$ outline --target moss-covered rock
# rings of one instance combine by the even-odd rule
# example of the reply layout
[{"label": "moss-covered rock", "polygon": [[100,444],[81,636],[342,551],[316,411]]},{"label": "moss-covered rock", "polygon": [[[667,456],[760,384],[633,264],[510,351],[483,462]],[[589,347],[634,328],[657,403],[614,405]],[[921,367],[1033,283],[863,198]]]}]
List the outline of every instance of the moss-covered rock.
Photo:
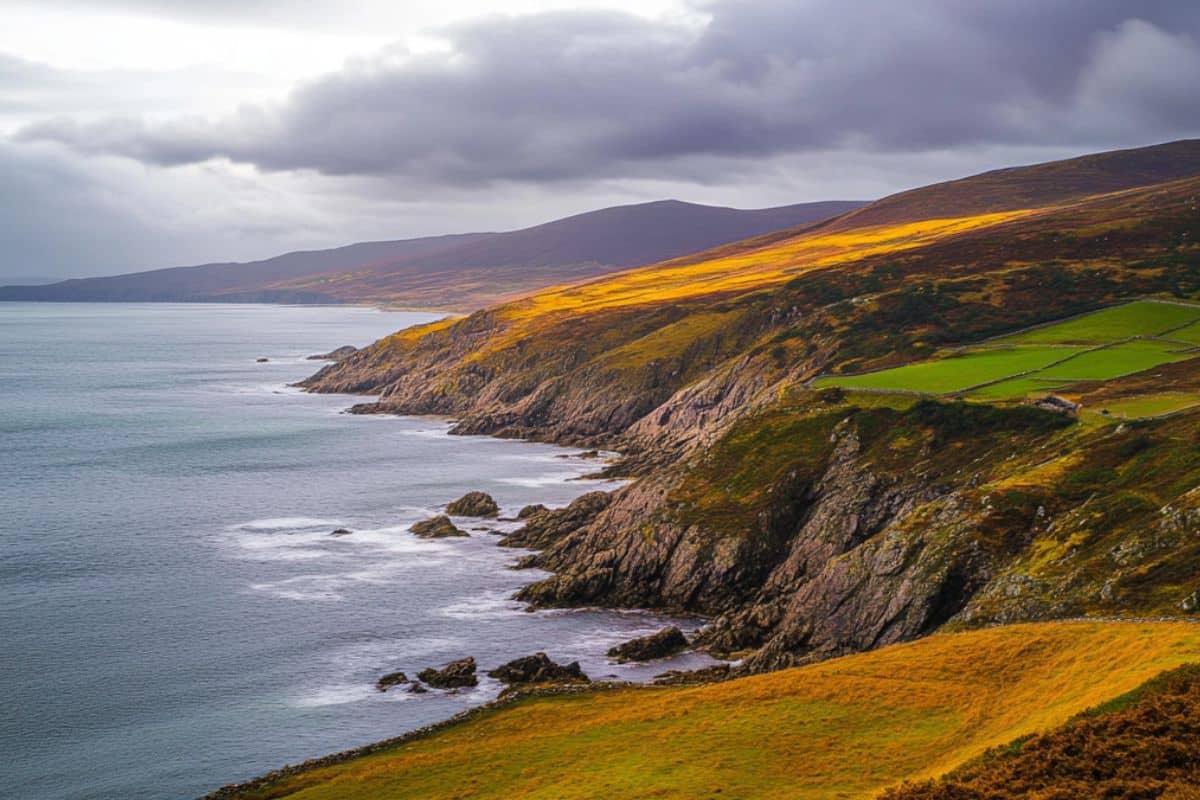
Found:
[{"label": "moss-covered rock", "polygon": [[433,538],[464,537],[470,535],[455,526],[447,515],[441,515],[415,523],[409,529],[415,535],[422,538]]},{"label": "moss-covered rock", "polygon": [[610,649],[606,655],[620,662],[635,661],[647,661],[665,658],[675,655],[690,647],[686,637],[678,627],[670,626],[650,635],[633,639]]},{"label": "moss-covered rock", "polygon": [[467,657],[450,663],[441,669],[433,668],[427,668],[417,674],[418,679],[433,688],[444,689],[471,687],[478,685],[476,674],[476,663],[474,657]]},{"label": "moss-covered rock", "polygon": [[499,512],[499,507],[495,500],[487,493],[479,491],[472,491],[449,504],[446,509],[448,514],[457,516],[478,517],[496,517]]}]

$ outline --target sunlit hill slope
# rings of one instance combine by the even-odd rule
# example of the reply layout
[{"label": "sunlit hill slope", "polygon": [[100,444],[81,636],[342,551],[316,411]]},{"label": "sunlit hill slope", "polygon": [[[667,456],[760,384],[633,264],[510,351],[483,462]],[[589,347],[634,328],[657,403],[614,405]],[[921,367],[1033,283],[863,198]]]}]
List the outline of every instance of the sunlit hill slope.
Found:
[{"label": "sunlit hill slope", "polygon": [[1162,671],[1200,657],[1200,627],[1186,624],[1090,624],[1020,626],[941,636],[808,667],[695,688],[626,689],[527,699],[430,735],[367,756],[253,785],[223,796],[247,799],[352,800],[415,798],[671,798],[869,798],[904,779],[939,775],[990,749],[1035,732],[1048,731],[1078,713],[1130,691]]},{"label": "sunlit hill slope", "polygon": [[[524,436],[620,449],[627,457],[617,469],[635,478],[602,513],[577,525],[525,563],[555,572],[520,595],[537,606],[596,604],[666,608],[714,616],[704,643],[717,651],[743,654],[747,671],[776,668],[902,641],[942,628],[1077,616],[1191,615],[1200,607],[1198,528],[1200,414],[1194,412],[1199,359],[1175,329],[1193,319],[1200,286],[1200,143],[1191,141],[1003,171],[909,192],[829,221],[570,286],[388,338],[308,381],[313,390],[379,393],[358,411],[451,414],[462,432]],[[1086,405],[1080,415],[1030,407],[1039,387],[1065,387]],[[896,383],[897,395],[838,381],[910,365],[881,379],[928,377],[932,384]],[[1020,331],[1137,299],[1160,300],[1041,330],[1055,341],[1027,341]],[[955,389],[997,386],[958,399]]]}]

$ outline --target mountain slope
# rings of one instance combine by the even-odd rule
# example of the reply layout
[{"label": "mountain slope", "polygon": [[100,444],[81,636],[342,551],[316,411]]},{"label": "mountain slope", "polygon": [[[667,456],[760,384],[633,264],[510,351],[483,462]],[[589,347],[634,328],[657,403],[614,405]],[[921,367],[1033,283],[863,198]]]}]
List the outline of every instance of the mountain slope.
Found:
[{"label": "mountain slope", "polygon": [[78,279],[40,287],[1,287],[0,300],[20,300],[362,302],[418,307],[468,309],[533,290],[705,249],[716,245],[833,216],[862,205],[851,202],[812,203],[758,210],[741,210],[667,201],[605,209],[507,233],[477,233],[385,242],[362,243],[332,250],[291,253],[263,261],[240,264],[211,264],[100,278]]},{"label": "mountain slope", "polygon": [[1131,691],[1162,671],[1200,658],[1200,627],[1186,624],[1076,623],[1008,627],[937,637],[806,667],[700,687],[623,689],[524,699],[426,735],[411,737],[366,755],[276,776],[216,796],[244,800],[272,798],[362,800],[382,798],[611,798],[615,797],[858,798],[868,798],[903,779],[939,775],[987,750],[1029,734],[1054,728],[1078,713]]},{"label": "mountain slope", "polygon": [[[921,400],[916,396],[813,389],[812,378],[937,359],[955,347],[1141,296],[1200,298],[1200,191],[1195,143],[1179,143],[1099,159],[1122,185],[1167,176],[1163,182],[1061,200],[947,219],[923,219],[926,197],[941,196],[944,186],[912,193],[895,222],[844,229],[845,218],[529,296],[455,321],[404,331],[322,371],[306,384],[312,390],[377,392],[358,412],[436,413],[457,417],[457,430],[618,448],[628,455],[620,470],[639,479],[617,493],[611,505],[526,563],[556,572],[521,595],[539,606],[604,605],[657,607],[715,616],[704,643],[718,651],[743,654],[747,670],[777,668],[921,636],[941,627],[1079,616],[1195,613],[1200,466],[1193,444],[1200,436],[1200,413],[1128,424],[1101,417],[1079,419],[1030,407]],[[1199,361],[1183,353],[1175,366],[1086,389],[1107,403],[1169,389],[1186,394]],[[1094,159],[1005,172],[1011,203],[1028,204],[1046,173],[1086,183]],[[1146,177],[1145,162],[1176,164]]]}]

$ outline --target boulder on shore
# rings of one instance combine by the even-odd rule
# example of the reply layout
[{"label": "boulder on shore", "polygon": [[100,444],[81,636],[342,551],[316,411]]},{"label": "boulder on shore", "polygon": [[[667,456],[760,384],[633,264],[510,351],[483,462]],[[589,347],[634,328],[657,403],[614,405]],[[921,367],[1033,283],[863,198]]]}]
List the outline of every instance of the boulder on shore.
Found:
[{"label": "boulder on shore", "polygon": [[468,657],[452,662],[441,669],[428,668],[418,673],[417,678],[433,688],[445,689],[476,686],[478,682],[476,675],[476,663],[473,657]]},{"label": "boulder on shore", "polygon": [[563,665],[555,663],[544,653],[540,652],[533,655],[518,658],[488,672],[489,676],[507,684],[562,683],[590,683],[590,679],[582,671],[578,661]]},{"label": "boulder on shore", "polygon": [[411,682],[403,671],[397,671],[383,675],[377,680],[376,687],[378,691],[383,692],[392,687],[399,685],[409,684]]},{"label": "boulder on shore", "polygon": [[636,661],[646,661],[664,658],[674,655],[688,648],[690,643],[678,627],[670,626],[648,636],[633,639],[609,650],[607,655],[619,662]]},{"label": "boulder on shore", "polygon": [[447,515],[439,515],[430,519],[414,523],[409,530],[415,535],[422,538],[440,538],[469,536],[470,535],[455,526]]},{"label": "boulder on shore", "polygon": [[448,514],[459,516],[478,517],[496,517],[499,513],[499,507],[495,500],[487,493],[479,491],[472,491],[449,504],[446,509]]},{"label": "boulder on shore", "polygon": [[340,361],[357,352],[358,348],[348,345],[344,345],[326,353],[307,356],[307,360],[315,360]]},{"label": "boulder on shore", "polygon": [[712,683],[727,680],[733,677],[733,670],[729,664],[718,664],[694,670],[670,670],[655,676],[652,682],[656,685],[665,685],[676,686]]}]

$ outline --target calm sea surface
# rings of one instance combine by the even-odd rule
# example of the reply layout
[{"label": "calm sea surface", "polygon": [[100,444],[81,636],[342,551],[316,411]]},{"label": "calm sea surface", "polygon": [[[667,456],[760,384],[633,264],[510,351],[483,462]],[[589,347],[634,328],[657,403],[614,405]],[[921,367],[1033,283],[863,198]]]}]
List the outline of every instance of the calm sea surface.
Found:
[{"label": "calm sea surface", "polygon": [[[399,328],[432,319],[430,315],[325,307],[0,303],[0,703],[0,792],[27,800],[75,798],[188,798],[288,763],[395,735],[491,698],[501,688],[486,678],[478,689],[456,695],[373,691],[373,681],[386,670],[414,671],[471,654],[486,668],[541,649],[559,661],[579,659],[592,677],[645,678],[665,668],[701,664],[699,656],[668,665],[617,667],[602,657],[611,644],[657,629],[665,620],[647,614],[586,611],[528,614],[508,597],[540,574],[506,568],[521,552],[495,547],[495,535],[477,530],[463,540],[418,541],[406,527],[470,489],[488,490],[511,513],[529,501],[560,505],[604,483],[573,480],[596,467],[561,449],[532,443],[446,435],[446,423],[427,419],[356,417],[340,413],[352,398],[304,395],[286,387],[321,366],[303,357],[347,343],[360,346]],[[354,530],[348,537],[329,536],[337,526]]]}]

